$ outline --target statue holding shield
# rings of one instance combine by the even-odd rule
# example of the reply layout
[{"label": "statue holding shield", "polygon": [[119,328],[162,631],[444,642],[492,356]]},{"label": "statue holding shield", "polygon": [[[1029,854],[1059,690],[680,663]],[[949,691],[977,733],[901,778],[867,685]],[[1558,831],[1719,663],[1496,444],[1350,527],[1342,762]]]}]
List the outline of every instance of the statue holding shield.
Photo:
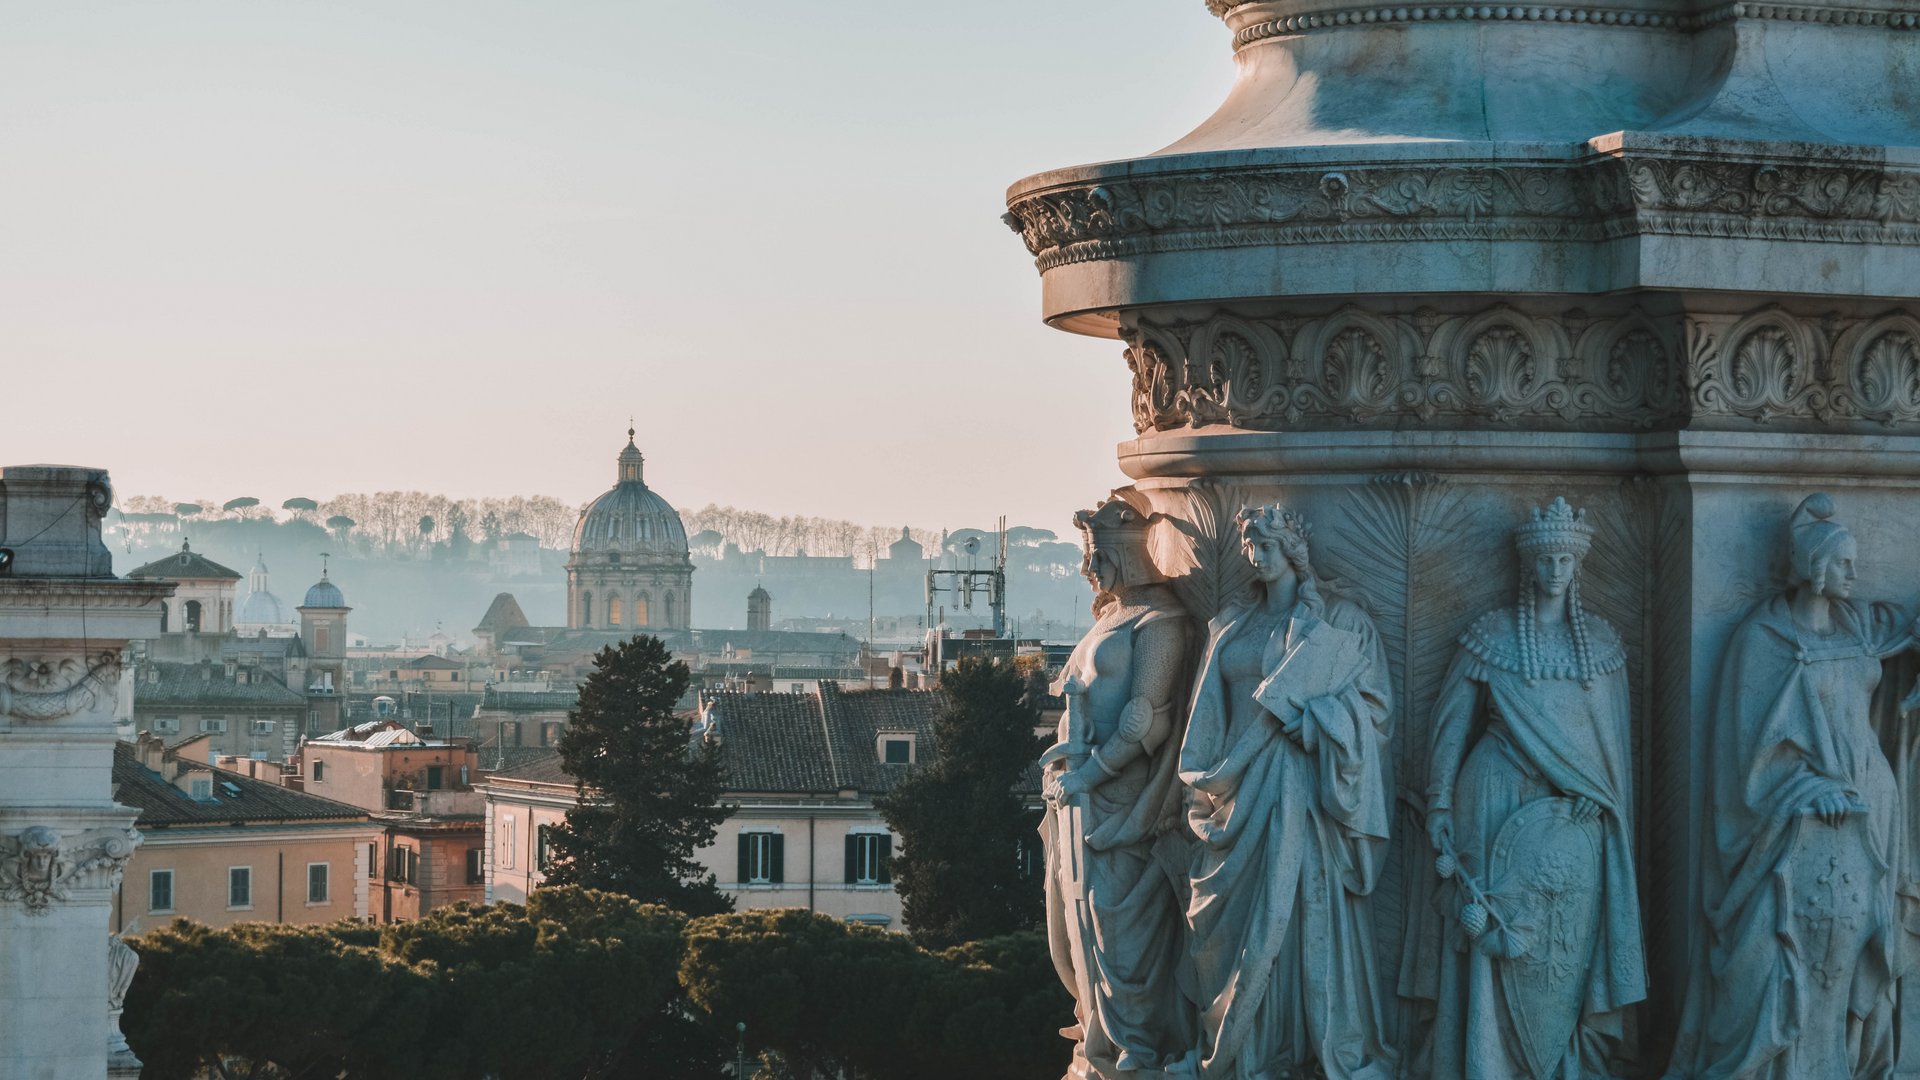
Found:
[{"label": "statue holding shield", "polygon": [[1544,1080],[1611,1075],[1629,1039],[1628,1008],[1646,997],[1640,914],[1631,845],[1630,703],[1622,644],[1607,622],[1580,607],[1579,572],[1595,530],[1561,497],[1515,530],[1520,572],[1518,603],[1483,614],[1464,635],[1435,705],[1426,823],[1442,884],[1435,897],[1443,918],[1438,955],[1421,958],[1434,967],[1420,980],[1433,998],[1432,1073],[1435,1080]]}]

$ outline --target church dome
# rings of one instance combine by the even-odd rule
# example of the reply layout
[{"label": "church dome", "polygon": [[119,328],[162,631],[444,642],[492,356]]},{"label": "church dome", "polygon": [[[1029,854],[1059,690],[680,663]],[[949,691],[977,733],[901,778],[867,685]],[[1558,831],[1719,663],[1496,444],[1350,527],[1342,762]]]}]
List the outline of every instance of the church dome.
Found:
[{"label": "church dome", "polygon": [[337,586],[330,582],[324,570],[322,579],[307,590],[302,606],[308,608],[343,608],[347,607],[343,594]]},{"label": "church dome", "polygon": [[689,547],[683,523],[671,505],[645,485],[642,478],[643,460],[629,430],[629,441],[618,457],[618,479],[615,486],[590,504],[577,523],[571,547],[576,555],[606,553],[687,560]]}]

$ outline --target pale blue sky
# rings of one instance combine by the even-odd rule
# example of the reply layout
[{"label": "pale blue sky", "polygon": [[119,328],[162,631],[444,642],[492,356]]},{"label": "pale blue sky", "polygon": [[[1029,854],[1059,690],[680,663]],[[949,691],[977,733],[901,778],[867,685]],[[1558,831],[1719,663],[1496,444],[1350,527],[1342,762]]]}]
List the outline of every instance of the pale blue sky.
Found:
[{"label": "pale blue sky", "polygon": [[1131,434],[1120,346],[1049,330],[1037,320],[1038,280],[1017,238],[997,221],[1007,183],[1039,169],[1149,152],[1197,125],[1224,95],[1232,75],[1227,31],[1195,0],[790,0],[761,3],[626,2],[5,2],[0,18],[0,355],[5,367],[0,463],[53,460],[109,467],[122,494],[281,499],[388,488],[586,498],[609,483],[630,410],[637,416],[650,482],[672,501],[936,525],[985,523],[994,513],[1065,529],[1067,514],[1120,482],[1112,445]]}]

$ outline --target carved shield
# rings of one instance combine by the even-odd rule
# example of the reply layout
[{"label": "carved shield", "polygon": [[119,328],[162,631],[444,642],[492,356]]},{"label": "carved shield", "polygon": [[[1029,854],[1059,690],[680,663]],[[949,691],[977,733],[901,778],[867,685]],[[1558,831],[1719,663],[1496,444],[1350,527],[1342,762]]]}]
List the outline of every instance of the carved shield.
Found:
[{"label": "carved shield", "polygon": [[1574,799],[1549,796],[1532,801],[1515,812],[1498,833],[1489,862],[1488,886],[1493,903],[1516,948],[1511,956],[1495,960],[1517,1041],[1531,1076],[1548,1078],[1571,1045],[1582,1010],[1601,915],[1602,835],[1598,819],[1577,823],[1573,818]]}]

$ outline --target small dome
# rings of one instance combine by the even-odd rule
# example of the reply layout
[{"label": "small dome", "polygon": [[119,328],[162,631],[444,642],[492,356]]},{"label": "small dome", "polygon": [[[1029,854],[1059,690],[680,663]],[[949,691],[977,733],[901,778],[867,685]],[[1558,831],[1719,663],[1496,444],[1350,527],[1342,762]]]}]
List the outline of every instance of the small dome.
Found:
[{"label": "small dome", "polygon": [[756,586],[756,588],[750,592],[748,597],[750,601],[759,600],[770,601],[772,596],[765,590],[763,586]]},{"label": "small dome", "polygon": [[[250,592],[243,603],[235,621],[237,625],[286,625],[298,621],[290,618],[283,601],[271,592],[264,589]],[[333,592],[338,596],[338,589]]]},{"label": "small dome", "polygon": [[302,606],[309,608],[343,608],[347,607],[343,594],[339,588],[331,582],[324,571],[322,579],[307,590]]},{"label": "small dome", "polygon": [[686,560],[690,548],[682,521],[672,506],[646,486],[642,478],[642,459],[629,431],[630,440],[618,457],[617,485],[590,504],[576,525],[572,546],[574,553],[612,553]]},{"label": "small dome", "polygon": [[283,601],[268,588],[269,572],[261,554],[248,575],[248,592],[238,611],[235,621],[236,626],[248,627],[287,626],[298,623]]}]

